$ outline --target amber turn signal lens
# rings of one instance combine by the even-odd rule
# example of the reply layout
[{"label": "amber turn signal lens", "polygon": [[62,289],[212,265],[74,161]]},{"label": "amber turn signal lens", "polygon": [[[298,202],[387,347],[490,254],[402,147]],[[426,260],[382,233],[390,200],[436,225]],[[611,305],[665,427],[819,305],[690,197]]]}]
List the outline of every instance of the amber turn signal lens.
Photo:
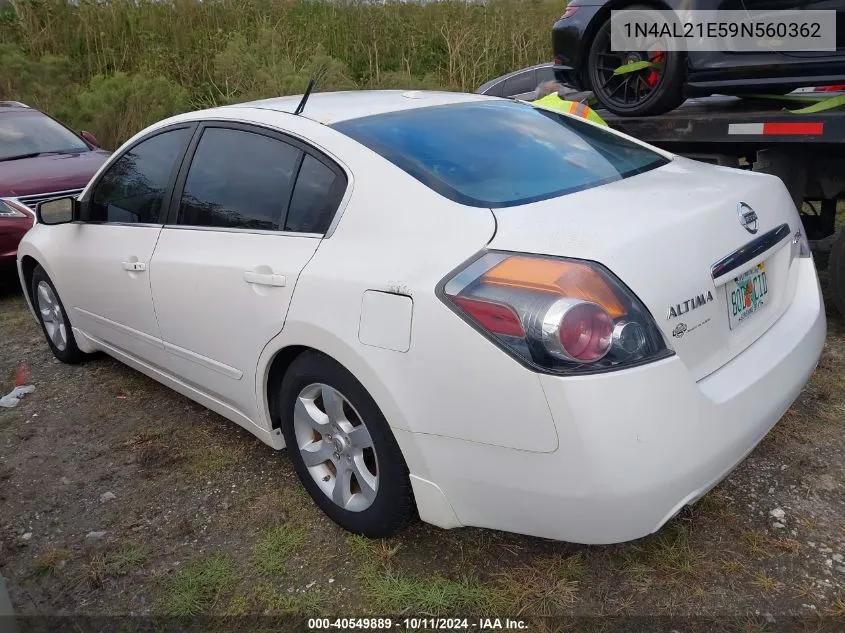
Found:
[{"label": "amber turn signal lens", "polygon": [[622,302],[598,271],[587,265],[578,262],[553,260],[519,256],[512,256],[499,263],[483,275],[484,283],[548,292],[575,299],[580,299],[598,304],[614,319],[624,316],[627,312]]}]

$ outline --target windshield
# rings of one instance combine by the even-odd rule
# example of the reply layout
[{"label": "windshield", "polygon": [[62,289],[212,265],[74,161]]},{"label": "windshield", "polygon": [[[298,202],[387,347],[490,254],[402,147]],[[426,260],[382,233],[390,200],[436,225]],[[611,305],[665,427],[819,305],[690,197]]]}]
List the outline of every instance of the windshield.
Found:
[{"label": "windshield", "polygon": [[91,151],[85,142],[55,120],[37,111],[16,111],[0,113],[0,161],[35,156],[46,153],[73,153]]},{"label": "windshield", "polygon": [[555,197],[622,179],[667,164],[668,158],[594,125],[525,104],[502,100],[491,100],[401,111],[338,122],[333,127],[373,150],[440,194],[462,204],[494,208],[513,206]]}]

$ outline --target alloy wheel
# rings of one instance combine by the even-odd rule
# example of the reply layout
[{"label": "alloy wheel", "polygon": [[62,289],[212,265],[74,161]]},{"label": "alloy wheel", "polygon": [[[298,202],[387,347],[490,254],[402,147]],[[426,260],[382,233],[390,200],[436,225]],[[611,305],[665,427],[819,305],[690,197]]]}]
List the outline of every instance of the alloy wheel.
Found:
[{"label": "alloy wheel", "polygon": [[37,284],[36,301],[40,317],[48,337],[57,350],[64,351],[67,347],[67,327],[58,298],[50,285],[46,281],[42,281]]},{"label": "alloy wheel", "polygon": [[313,383],[302,389],[297,397],[294,410],[293,424],[298,450],[309,473],[323,493],[341,508],[354,512],[360,512],[370,507],[376,498],[379,484],[379,469],[372,439],[363,419],[343,394],[327,384]]},{"label": "alloy wheel", "polygon": [[[597,82],[595,90],[605,104],[609,102],[622,109],[636,106],[648,100],[658,87],[663,76],[663,64],[665,60],[665,53],[659,50],[653,51],[609,51],[610,41],[608,37],[606,50],[597,53],[597,61],[595,69]],[[620,73],[619,70],[627,67],[636,69]]]}]

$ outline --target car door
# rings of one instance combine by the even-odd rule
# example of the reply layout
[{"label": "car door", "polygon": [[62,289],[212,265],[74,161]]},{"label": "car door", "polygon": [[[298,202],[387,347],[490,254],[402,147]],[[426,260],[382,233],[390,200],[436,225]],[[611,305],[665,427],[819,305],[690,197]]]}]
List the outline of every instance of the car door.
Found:
[{"label": "car door", "polygon": [[281,330],[298,276],[315,252],[346,190],[346,177],[341,168],[315,150],[278,133],[259,127],[209,122],[197,131],[178,179],[168,221],[160,235],[153,259],[151,280],[154,303],[172,373],[251,419],[255,419],[255,372],[259,354],[269,340]]},{"label": "car door", "polygon": [[164,358],[163,347],[153,307],[150,285],[151,260],[169,202],[170,190],[191,134],[191,126],[184,125],[158,131],[138,141],[111,162],[80,200],[80,220],[63,228],[51,256],[52,269],[63,297],[70,306],[70,318],[73,325],[98,340],[120,351],[156,364]]}]

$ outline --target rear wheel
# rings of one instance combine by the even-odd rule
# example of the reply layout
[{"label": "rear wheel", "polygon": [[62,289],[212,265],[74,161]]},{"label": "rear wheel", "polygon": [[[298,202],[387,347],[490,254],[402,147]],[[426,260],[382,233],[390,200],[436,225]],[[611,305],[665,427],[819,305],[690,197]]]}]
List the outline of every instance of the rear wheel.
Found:
[{"label": "rear wheel", "polygon": [[412,516],[414,504],[407,466],[386,420],[373,399],[353,375],[332,359],[317,352],[305,352],[294,360],[282,381],[279,406],[283,417],[283,432],[290,457],[298,476],[315,502],[330,518],[349,531],[373,538],[390,536]]},{"label": "rear wheel", "polygon": [[[643,116],[660,114],[674,109],[683,102],[684,58],[681,52],[665,50],[653,45],[641,51],[613,51],[611,45],[611,23],[609,18],[598,30],[592,42],[587,59],[587,75],[594,94],[606,109],[620,116]],[[624,9],[651,9],[643,6],[631,6]],[[628,72],[619,72],[623,67],[635,69]]]}]

